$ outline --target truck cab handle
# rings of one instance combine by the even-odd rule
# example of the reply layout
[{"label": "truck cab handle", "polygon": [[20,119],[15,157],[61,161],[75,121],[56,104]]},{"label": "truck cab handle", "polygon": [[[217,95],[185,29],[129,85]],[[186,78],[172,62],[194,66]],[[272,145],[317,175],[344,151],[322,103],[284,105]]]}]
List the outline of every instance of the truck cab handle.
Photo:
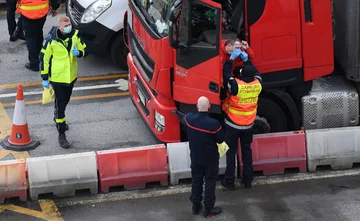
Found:
[{"label": "truck cab handle", "polygon": [[209,84],[209,87],[210,91],[218,92],[218,90],[219,88],[217,83],[211,81]]}]

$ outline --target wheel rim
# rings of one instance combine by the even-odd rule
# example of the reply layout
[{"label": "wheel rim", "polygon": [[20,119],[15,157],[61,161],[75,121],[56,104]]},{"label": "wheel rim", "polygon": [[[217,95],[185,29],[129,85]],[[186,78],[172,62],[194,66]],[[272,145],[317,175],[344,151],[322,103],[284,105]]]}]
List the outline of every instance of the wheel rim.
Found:
[{"label": "wheel rim", "polygon": [[256,116],[256,117],[253,128],[254,132],[254,134],[257,134],[270,133],[271,128],[270,124],[266,118],[264,117]]}]

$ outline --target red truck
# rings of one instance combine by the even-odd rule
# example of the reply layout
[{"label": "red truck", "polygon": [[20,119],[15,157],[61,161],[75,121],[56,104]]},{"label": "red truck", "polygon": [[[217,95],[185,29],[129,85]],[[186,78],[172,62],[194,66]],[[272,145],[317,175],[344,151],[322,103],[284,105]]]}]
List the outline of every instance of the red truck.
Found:
[{"label": "red truck", "polygon": [[236,37],[246,40],[255,53],[253,63],[262,75],[264,85],[259,101],[258,112],[254,127],[255,133],[267,133],[298,130],[302,128],[311,129],[355,126],[359,125],[359,100],[358,96],[360,76],[360,4],[358,0],[238,0],[218,2],[207,0],[129,0],[125,21],[127,25],[127,33],[124,37],[130,51],[127,58],[129,73],[128,85],[132,101],[155,136],[162,142],[177,142],[187,140],[178,116],[196,110],[196,102],[199,96],[207,96],[211,103],[211,111],[214,115],[221,114],[220,91],[223,83],[222,71],[221,40]]}]

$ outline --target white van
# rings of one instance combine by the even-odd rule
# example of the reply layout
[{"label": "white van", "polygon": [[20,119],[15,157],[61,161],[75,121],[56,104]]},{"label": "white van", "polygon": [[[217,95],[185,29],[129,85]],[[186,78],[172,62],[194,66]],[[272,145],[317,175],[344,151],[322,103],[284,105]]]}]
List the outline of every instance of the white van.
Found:
[{"label": "white van", "polygon": [[128,0],[66,0],[66,15],[69,17],[74,28],[78,29],[82,38],[85,42],[90,53],[99,55],[110,54],[114,62],[120,67],[127,70],[127,63],[126,59],[129,51],[124,42],[123,33],[123,21],[124,15],[127,9]]}]

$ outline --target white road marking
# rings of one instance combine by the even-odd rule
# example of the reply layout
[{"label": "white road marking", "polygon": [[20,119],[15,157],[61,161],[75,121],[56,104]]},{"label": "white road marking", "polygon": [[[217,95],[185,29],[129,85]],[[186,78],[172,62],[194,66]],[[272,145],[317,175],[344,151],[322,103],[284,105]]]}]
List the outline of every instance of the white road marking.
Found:
[{"label": "white road marking", "polygon": [[[117,87],[118,89],[126,91],[128,89],[127,86],[127,80],[122,79],[120,79],[124,81],[119,81],[119,83],[113,84],[98,85],[88,86],[78,87],[74,87],[73,91],[79,91],[97,89],[112,88]],[[24,96],[33,95],[39,95],[43,93],[43,91],[34,91],[32,92],[24,92]],[[3,98],[16,97],[16,93],[10,93],[6,94],[0,94],[0,98]],[[124,86],[125,84],[126,86],[126,87]]]},{"label": "white road marking", "polygon": [[128,89],[128,81],[124,79],[117,79],[119,80],[114,81],[122,86],[118,87],[118,89],[125,91],[129,90]]}]

